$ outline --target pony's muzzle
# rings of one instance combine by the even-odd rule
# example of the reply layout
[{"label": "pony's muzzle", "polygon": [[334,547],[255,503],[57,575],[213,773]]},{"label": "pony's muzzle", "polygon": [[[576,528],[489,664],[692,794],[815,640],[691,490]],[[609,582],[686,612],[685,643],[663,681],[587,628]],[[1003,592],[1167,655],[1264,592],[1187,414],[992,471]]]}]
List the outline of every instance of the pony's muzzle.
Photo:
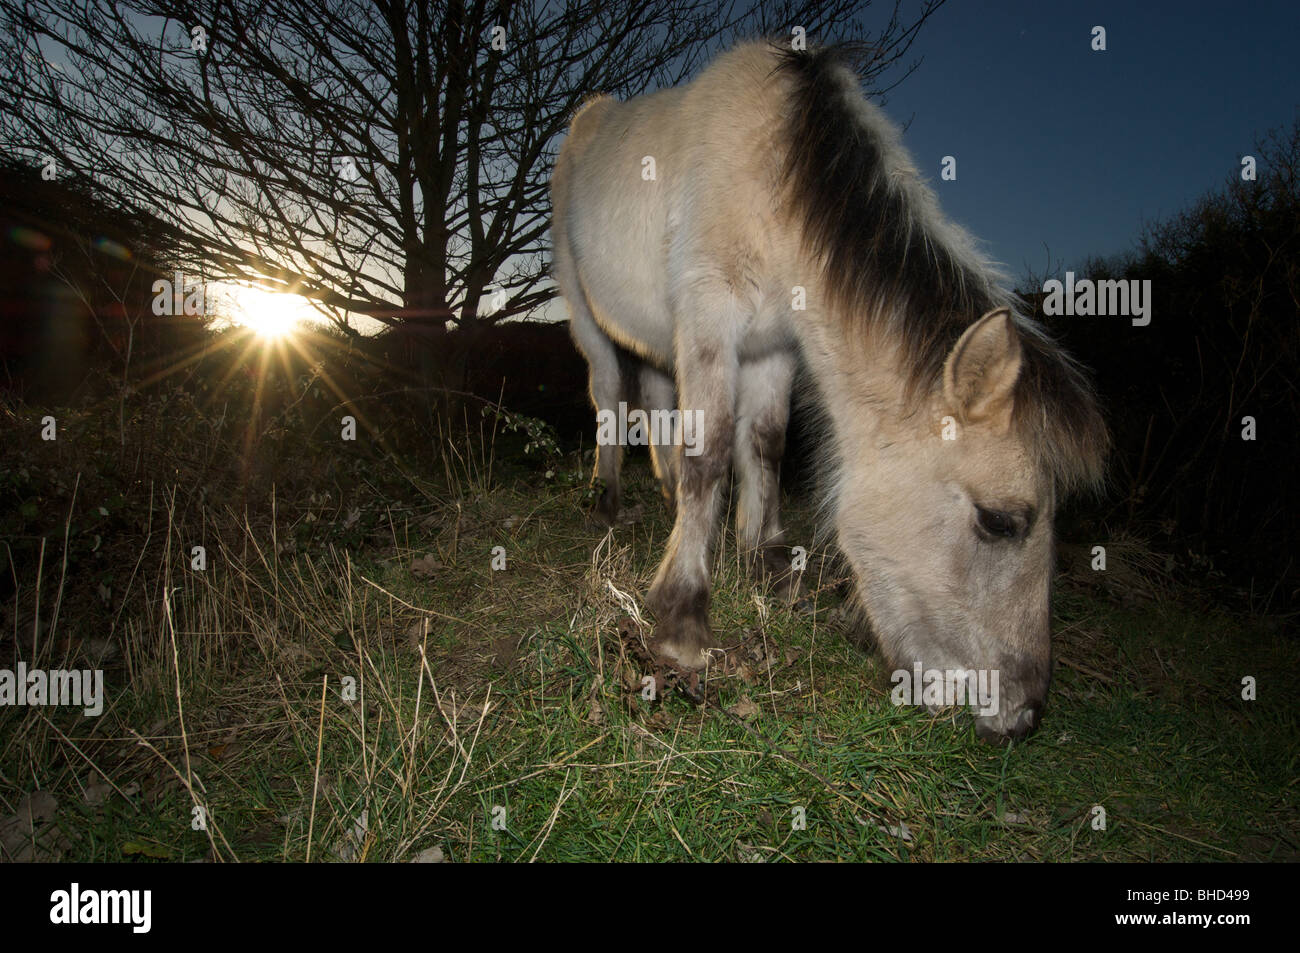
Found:
[{"label": "pony's muzzle", "polygon": [[1026,738],[1037,729],[1041,721],[1042,703],[1032,702],[1021,707],[994,715],[975,717],[975,728],[977,737],[986,742],[1001,745]]}]

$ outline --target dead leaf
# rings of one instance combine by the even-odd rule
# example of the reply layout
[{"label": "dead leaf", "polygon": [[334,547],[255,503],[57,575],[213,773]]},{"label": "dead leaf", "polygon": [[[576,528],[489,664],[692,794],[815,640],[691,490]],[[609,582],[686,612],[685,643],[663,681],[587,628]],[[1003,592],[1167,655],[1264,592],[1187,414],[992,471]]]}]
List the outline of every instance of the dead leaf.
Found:
[{"label": "dead leaf", "polygon": [[243,745],[238,742],[227,742],[211,746],[207,750],[208,755],[216,761],[227,761],[233,758],[242,751]]},{"label": "dead leaf", "polygon": [[127,841],[120,846],[121,853],[125,856],[132,856],[139,855],[159,859],[170,859],[171,855],[169,849],[161,845],[142,841]]},{"label": "dead leaf", "polygon": [[497,668],[508,668],[513,664],[522,640],[522,636],[517,634],[498,637],[493,641],[491,646],[493,655],[492,665]]},{"label": "dead leaf", "polygon": [[428,554],[423,557],[413,560],[410,569],[413,575],[420,578],[429,578],[445,568],[443,563],[432,554]]},{"label": "dead leaf", "polygon": [[429,634],[431,626],[431,620],[428,616],[418,619],[407,628],[404,636],[408,647],[413,651],[418,651],[425,638]]},{"label": "dead leaf", "polygon": [[50,792],[36,791],[22,799],[15,814],[0,820],[0,860],[15,862],[47,862],[59,860],[63,852],[71,847],[72,843],[53,821],[59,805],[57,800]]},{"label": "dead leaf", "polygon": [[57,812],[58,806],[58,800],[52,793],[44,791],[35,791],[23,799],[19,804],[18,809],[12,817],[21,821],[30,829],[33,825],[53,820]]},{"label": "dead leaf", "polygon": [[87,784],[83,796],[83,800],[87,805],[94,806],[102,804],[109,796],[113,790],[112,786],[106,781],[96,775]]},{"label": "dead leaf", "polygon": [[753,717],[759,713],[760,708],[753,700],[746,696],[727,709],[729,713],[743,720],[747,720]]},{"label": "dead leaf", "polygon": [[908,825],[904,822],[899,822],[898,826],[892,825],[875,825],[878,830],[892,837],[896,837],[905,842],[909,843],[913,841],[913,836]]},{"label": "dead leaf", "polygon": [[368,810],[363,810],[360,816],[354,820],[352,827],[331,849],[331,853],[339,859],[345,862],[350,862],[364,858],[364,854],[368,847]]},{"label": "dead leaf", "polygon": [[90,637],[82,643],[82,651],[90,658],[102,662],[107,661],[115,657],[118,652],[118,645],[110,639]]},{"label": "dead leaf", "polygon": [[161,771],[150,775],[145,778],[142,792],[147,802],[154,805],[158,804],[170,792],[179,786],[179,781],[169,772]]},{"label": "dead leaf", "polygon": [[617,522],[621,525],[630,525],[638,523],[642,521],[644,517],[645,508],[644,504],[636,504],[636,505],[622,509],[617,517]]}]

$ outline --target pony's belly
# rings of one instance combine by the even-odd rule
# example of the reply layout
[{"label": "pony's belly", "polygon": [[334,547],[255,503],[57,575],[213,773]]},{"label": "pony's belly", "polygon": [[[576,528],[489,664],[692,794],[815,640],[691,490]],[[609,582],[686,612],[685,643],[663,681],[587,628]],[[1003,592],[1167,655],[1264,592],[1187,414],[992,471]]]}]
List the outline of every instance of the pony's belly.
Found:
[{"label": "pony's belly", "polygon": [[606,333],[619,344],[667,370],[673,367],[673,321],[661,284],[648,274],[638,274],[639,269],[629,266],[630,260],[592,269],[593,273],[612,276],[614,280],[583,282],[596,321]]},{"label": "pony's belly", "polygon": [[665,304],[662,310],[647,306],[649,302],[645,296],[621,294],[600,302],[592,302],[597,321],[609,336],[622,346],[666,370],[673,368],[673,332],[672,321]]},{"label": "pony's belly", "polygon": [[[597,323],[616,342],[666,371],[672,371],[676,363],[675,352],[676,323],[662,288],[651,282],[639,282],[625,273],[623,282],[602,286],[587,285],[588,298]],[[680,315],[677,319],[692,324],[688,329],[692,339],[712,339],[724,347],[728,339],[741,364],[759,360],[778,352],[797,352],[798,345],[787,314],[775,304],[754,302],[741,317],[740,326],[733,330],[708,313]]]}]

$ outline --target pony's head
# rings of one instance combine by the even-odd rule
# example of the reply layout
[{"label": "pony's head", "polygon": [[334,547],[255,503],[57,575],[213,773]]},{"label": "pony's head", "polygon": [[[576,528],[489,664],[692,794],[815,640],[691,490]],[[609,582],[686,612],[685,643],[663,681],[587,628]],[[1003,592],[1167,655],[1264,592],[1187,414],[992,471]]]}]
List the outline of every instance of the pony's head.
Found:
[{"label": "pony's head", "polygon": [[962,685],[966,695],[910,697],[912,703],[970,703],[978,686],[992,690],[992,697],[975,700],[977,734],[989,741],[1020,739],[1038,727],[1050,680],[1050,593],[1053,568],[1053,516],[1060,492],[1098,478],[1107,438],[1091,394],[1072,363],[1046,339],[1002,308],[988,313],[968,327],[949,351],[933,381],[907,411],[863,414],[841,443],[841,465],[837,482],[836,525],[841,547],[856,572],[858,596],[886,660],[911,683],[918,666],[927,685]]},{"label": "pony's head", "polygon": [[[1035,326],[1014,316],[1002,277],[961,229],[946,219],[888,118],[865,99],[841,49],[774,53],[787,102],[784,170],[785,209],[809,256],[798,273],[818,276],[825,319],[801,323],[805,352],[833,423],[836,476],[831,488],[839,544],[857,576],[857,593],[887,661],[910,674],[920,667],[927,685],[956,687],[976,673],[976,684],[997,689],[996,706],[980,704],[976,730],[987,740],[1021,738],[1038,726],[1050,676],[1050,588],[1053,566],[1053,519],[1057,501],[1069,489],[1098,482],[1109,440],[1091,389],[1072,359]],[[912,702],[944,704],[926,695]]]}]

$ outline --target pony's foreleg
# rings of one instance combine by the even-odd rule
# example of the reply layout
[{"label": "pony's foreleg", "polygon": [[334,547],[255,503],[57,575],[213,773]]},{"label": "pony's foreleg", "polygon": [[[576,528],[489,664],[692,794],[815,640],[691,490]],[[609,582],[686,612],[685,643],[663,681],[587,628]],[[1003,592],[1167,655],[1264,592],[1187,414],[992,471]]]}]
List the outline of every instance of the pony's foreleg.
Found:
[{"label": "pony's foreleg", "polygon": [[755,577],[771,586],[774,592],[791,599],[797,598],[801,590],[800,576],[792,570],[780,517],[779,470],[784,453],[790,405],[790,395],[796,368],[793,354],[778,352],[741,365],[738,382],[735,463],[739,493],[737,512],[737,534],[742,554]]},{"label": "pony's foreleg", "polygon": [[[714,644],[708,620],[712,544],[723,506],[723,485],[730,472],[737,362],[734,348],[715,337],[699,338],[683,332],[680,322],[677,349],[677,373],[683,444],[679,459],[677,502],[674,527],[646,603],[656,615],[656,630],[652,648],[660,655],[690,670],[703,667]],[[723,328],[735,327],[734,316],[730,323],[720,323]]]},{"label": "pony's foreleg", "polygon": [[681,429],[679,416],[674,413],[677,409],[676,389],[672,377],[649,364],[644,364],[639,373],[640,405],[660,425],[652,427],[650,448],[653,467],[670,510],[675,504],[680,462]]},{"label": "pony's foreleg", "polygon": [[[624,376],[616,346],[598,325],[580,294],[573,294],[569,299],[571,314],[570,329],[575,343],[588,362],[590,373],[590,397],[597,412],[610,411],[617,420],[619,402],[627,399]],[[602,446],[598,439],[596,449],[592,483],[602,489],[594,509],[595,517],[609,526],[617,521],[621,503],[620,471],[623,447],[617,442]]]}]

